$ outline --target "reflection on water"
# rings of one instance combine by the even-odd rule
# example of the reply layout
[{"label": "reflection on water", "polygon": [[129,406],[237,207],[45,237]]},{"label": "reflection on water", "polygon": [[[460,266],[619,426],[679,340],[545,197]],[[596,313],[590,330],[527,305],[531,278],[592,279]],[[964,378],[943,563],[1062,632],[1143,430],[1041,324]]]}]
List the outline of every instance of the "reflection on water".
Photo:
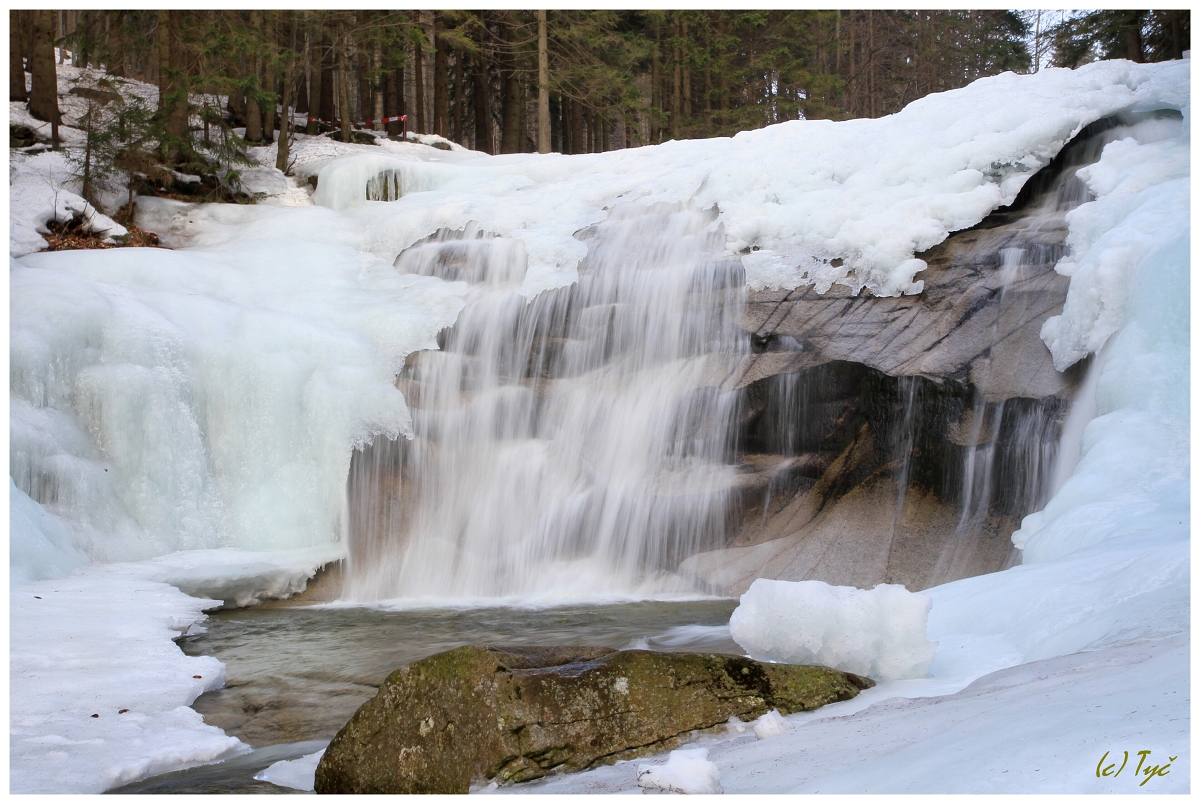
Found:
[{"label": "reflection on water", "polygon": [[214,612],[204,624],[208,631],[177,640],[188,655],[213,655],[226,664],[226,688],[202,696],[192,705],[209,722],[260,751],[219,765],[170,774],[131,785],[114,792],[287,792],[252,780],[253,774],[275,761],[319,750],[320,744],[305,741],[329,741],[362,703],[373,696],[385,677],[401,665],[466,644],[555,646],[570,645],[744,654],[729,636],[728,622],[737,600],[703,600],[680,602],[650,602],[544,609],[492,608],[388,611],[366,607],[256,608]]}]

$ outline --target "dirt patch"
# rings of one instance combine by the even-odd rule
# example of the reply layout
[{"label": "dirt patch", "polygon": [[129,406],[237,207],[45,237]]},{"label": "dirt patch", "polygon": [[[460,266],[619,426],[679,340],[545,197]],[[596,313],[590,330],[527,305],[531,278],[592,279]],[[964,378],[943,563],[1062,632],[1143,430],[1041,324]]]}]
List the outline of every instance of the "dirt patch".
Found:
[{"label": "dirt patch", "polygon": [[48,224],[49,233],[43,235],[49,244],[44,251],[54,251],[88,249],[104,249],[124,247],[162,247],[156,234],[144,231],[129,223],[124,224],[128,230],[128,235],[120,238],[113,238],[119,242],[106,242],[104,233],[93,232],[84,228],[83,218],[74,218],[66,223],[55,221]]}]

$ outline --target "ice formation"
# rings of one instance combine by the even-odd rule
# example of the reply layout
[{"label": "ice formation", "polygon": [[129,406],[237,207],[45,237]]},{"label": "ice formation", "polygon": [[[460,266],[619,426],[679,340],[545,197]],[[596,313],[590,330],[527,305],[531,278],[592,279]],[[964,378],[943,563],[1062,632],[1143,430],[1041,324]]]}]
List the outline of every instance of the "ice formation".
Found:
[{"label": "ice formation", "polygon": [[776,736],[791,730],[795,727],[781,715],[778,710],[773,709],[758,718],[752,725],[753,734],[760,740]]},{"label": "ice formation", "polygon": [[715,763],[708,760],[708,749],[701,747],[694,747],[675,750],[671,752],[665,765],[637,765],[637,785],[644,789],[687,794],[718,794],[723,792],[720,782],[720,772]]},{"label": "ice formation", "polygon": [[76,527],[78,547],[98,561],[143,559],[175,550],[223,547],[282,549],[328,544],[338,538],[351,448],[381,433],[395,437],[409,430],[409,414],[393,379],[408,352],[433,346],[433,336],[458,314],[462,286],[425,277],[397,275],[387,263],[345,247],[259,242],[211,252],[133,249],[33,254],[11,265],[11,474],[19,487]]},{"label": "ice formation", "polygon": [[925,637],[931,602],[927,595],[910,592],[899,584],[880,584],[870,591],[816,581],[787,582],[757,579],[743,596],[730,621],[731,636],[756,659],[797,664],[820,664],[884,681],[925,676],[934,658],[937,646]]},{"label": "ice formation", "polygon": [[324,753],[324,750],[293,760],[284,760],[274,763],[254,776],[255,780],[265,781],[278,786],[303,791],[313,791],[315,786],[315,771]]}]

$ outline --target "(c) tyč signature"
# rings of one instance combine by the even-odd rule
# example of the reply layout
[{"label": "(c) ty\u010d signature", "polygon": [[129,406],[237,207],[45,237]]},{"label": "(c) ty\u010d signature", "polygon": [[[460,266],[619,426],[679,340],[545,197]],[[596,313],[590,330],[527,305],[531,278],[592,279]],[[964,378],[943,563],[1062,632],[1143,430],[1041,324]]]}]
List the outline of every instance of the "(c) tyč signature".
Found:
[{"label": "(c) ty\u010d signature", "polygon": [[[1171,764],[1176,760],[1178,756],[1170,756],[1166,764],[1149,764],[1147,760],[1152,752],[1148,750],[1143,750],[1136,753],[1139,758],[1134,772],[1136,776],[1145,775],[1144,779],[1139,783],[1139,787],[1144,785],[1154,777],[1168,775]],[[1096,766],[1096,777],[1117,777],[1125,768],[1129,760],[1130,755],[1128,751],[1124,751],[1120,766],[1115,762],[1105,765],[1110,753],[1106,751]]]}]

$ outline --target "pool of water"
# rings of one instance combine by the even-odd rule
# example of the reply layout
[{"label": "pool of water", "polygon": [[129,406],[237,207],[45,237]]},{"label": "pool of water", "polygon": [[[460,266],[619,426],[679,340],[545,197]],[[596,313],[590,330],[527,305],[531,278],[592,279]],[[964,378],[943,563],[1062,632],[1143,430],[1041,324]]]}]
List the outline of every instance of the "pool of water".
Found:
[{"label": "pool of water", "polygon": [[155,777],[111,792],[134,793],[289,792],[253,779],[254,774],[273,762],[320,750],[318,741],[329,741],[392,671],[404,664],[466,644],[493,645],[588,646],[744,654],[729,636],[728,622],[737,600],[701,600],[570,606],[544,609],[496,608],[391,610],[363,607],[254,608],[214,612],[204,624],[206,631],[177,639],[186,654],[215,656],[226,664],[226,687],[197,698],[193,706],[209,723],[253,746],[255,753],[219,764]]}]

